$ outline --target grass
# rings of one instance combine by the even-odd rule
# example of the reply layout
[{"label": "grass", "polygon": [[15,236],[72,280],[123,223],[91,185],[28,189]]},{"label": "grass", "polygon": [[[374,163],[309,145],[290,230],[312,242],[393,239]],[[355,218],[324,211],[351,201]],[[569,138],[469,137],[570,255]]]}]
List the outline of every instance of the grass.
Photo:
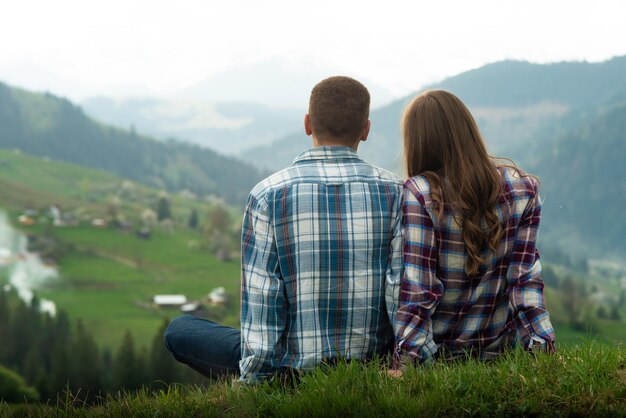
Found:
[{"label": "grass", "polygon": [[378,364],[345,363],[333,368],[320,368],[304,376],[296,385],[285,385],[275,382],[243,387],[226,380],[207,387],[174,386],[159,392],[121,393],[103,400],[93,406],[82,405],[70,396],[53,405],[0,406],[0,416],[39,416],[46,417],[69,416],[101,416],[108,417],[127,416],[150,417],[274,416],[279,417],[306,416],[407,416],[615,416],[626,416],[626,352],[622,346],[610,346],[588,341],[578,346],[561,349],[557,355],[533,355],[520,351],[511,352],[492,362],[469,361],[452,363],[438,363],[430,368],[419,367],[408,371],[401,379],[390,378]]},{"label": "grass", "polygon": [[130,330],[141,344],[152,340],[164,317],[171,318],[181,314],[177,309],[157,309],[149,307],[153,294],[185,294],[188,299],[206,302],[206,296],[211,289],[223,285],[231,299],[231,303],[225,313],[220,310],[220,321],[231,326],[238,326],[239,274],[239,260],[228,262],[217,261],[209,252],[198,249],[190,249],[188,243],[200,236],[196,231],[181,231],[171,234],[159,231],[148,241],[140,240],[131,235],[108,229],[97,229],[87,226],[53,229],[53,235],[63,241],[72,243],[76,248],[61,259],[59,264],[60,278],[37,291],[40,296],[55,301],[59,309],[66,310],[72,318],[82,318],[100,345],[116,349],[121,341],[126,330]]},{"label": "grass", "polygon": [[[215,312],[216,318],[227,325],[238,326],[239,274],[239,261],[222,262],[197,246],[203,239],[201,232],[189,230],[185,226],[192,209],[196,209],[202,223],[211,205],[198,199],[171,194],[170,201],[176,227],[173,235],[156,228],[150,241],[139,240],[132,234],[125,234],[113,229],[96,229],[84,222],[81,226],[56,228],[46,223],[22,228],[23,232],[51,236],[71,246],[71,250],[59,260],[60,279],[50,283],[37,291],[40,296],[54,301],[59,309],[66,310],[72,319],[82,318],[100,346],[116,350],[126,330],[130,329],[141,346],[149,344],[165,317],[172,318],[181,313],[175,309],[151,309],[148,305],[153,295],[167,293],[182,293],[192,300],[206,301],[206,295],[213,287],[224,286],[232,301],[229,307]],[[138,216],[155,203],[160,191],[135,183],[128,189],[129,182],[105,172],[0,149],[0,203],[14,221],[24,208],[44,209],[54,203],[88,217],[104,217],[112,200],[116,202],[119,213],[139,227]]]}]

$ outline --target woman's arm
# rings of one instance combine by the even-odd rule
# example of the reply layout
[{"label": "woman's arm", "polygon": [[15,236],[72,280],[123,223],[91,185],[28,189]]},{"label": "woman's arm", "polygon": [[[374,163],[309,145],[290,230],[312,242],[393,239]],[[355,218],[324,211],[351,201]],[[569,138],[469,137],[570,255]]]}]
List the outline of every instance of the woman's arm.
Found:
[{"label": "woman's arm", "polygon": [[509,303],[513,313],[514,322],[525,348],[531,348],[535,342],[544,342],[550,351],[554,351],[555,334],[546,307],[543,292],[543,282],[541,278],[541,265],[539,259],[539,254],[536,248],[536,243],[541,211],[541,202],[538,195],[534,194],[528,202],[520,220],[511,256],[508,273],[509,295]]},{"label": "woman's arm", "polygon": [[404,274],[401,282],[399,308],[395,317],[396,325],[396,359],[400,356],[408,356],[420,361],[426,361],[432,358],[437,351],[437,347],[433,339],[431,317],[443,294],[443,285],[437,276],[438,248],[433,222],[425,207],[424,197],[416,190],[405,184],[403,196],[403,216],[405,240],[404,247]]}]

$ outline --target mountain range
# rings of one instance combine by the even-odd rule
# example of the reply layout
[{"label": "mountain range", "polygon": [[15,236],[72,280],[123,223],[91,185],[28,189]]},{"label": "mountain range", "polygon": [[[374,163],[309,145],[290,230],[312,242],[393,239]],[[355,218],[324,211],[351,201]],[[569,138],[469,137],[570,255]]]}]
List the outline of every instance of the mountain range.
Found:
[{"label": "mountain range", "polygon": [[[621,256],[626,252],[626,217],[619,215],[626,202],[626,170],[623,162],[626,157],[626,57],[618,57],[602,63],[572,62],[542,65],[516,61],[499,62],[460,74],[425,88],[450,90],[469,105],[492,154],[513,158],[519,166],[541,177],[544,200],[543,243],[567,251],[592,257]],[[155,113],[164,103],[147,99],[137,103],[135,115],[148,108],[141,125],[153,123],[155,132],[181,118],[181,136],[193,132],[190,113],[213,124],[218,140],[229,141],[226,131],[248,131],[229,152],[239,149],[239,158],[227,157],[209,149],[172,140],[156,140],[138,133],[131,119],[122,124],[132,129],[114,128],[93,120],[79,107],[64,99],[48,94],[37,94],[0,84],[0,147],[20,149],[24,152],[102,169],[124,177],[169,190],[187,189],[198,194],[218,194],[232,203],[241,204],[250,188],[267,173],[287,166],[298,153],[310,146],[310,138],[300,131],[301,115],[284,113],[268,105],[230,103],[226,104],[201,105],[192,101],[182,103],[179,114],[174,114],[162,127]],[[402,174],[399,122],[405,105],[417,92],[371,112],[372,130],[369,139],[359,147],[359,152],[368,161]],[[115,118],[129,117],[135,102],[127,101],[120,108]],[[256,132],[265,144],[252,146],[252,141],[243,137]],[[272,141],[270,137],[292,127],[299,126],[278,140]]]},{"label": "mountain range", "polygon": [[0,148],[20,150],[25,153],[78,164],[110,172],[124,178],[138,181],[154,187],[169,190],[188,190],[198,195],[216,195],[233,204],[243,204],[250,188],[263,177],[264,172],[234,158],[222,155],[210,149],[171,140],[159,141],[130,130],[125,130],[101,124],[86,116],[82,109],[69,101],[49,94],[32,93],[0,83]]},{"label": "mountain range", "polygon": [[[366,160],[403,175],[399,121],[406,103],[422,90],[443,89],[453,92],[467,104],[474,116],[492,154],[512,158],[522,168],[539,175],[542,180],[542,193],[545,197],[544,212],[543,243],[579,255],[598,257],[610,255],[621,258],[626,252],[626,217],[619,215],[626,203],[626,122],[626,57],[618,57],[602,63],[570,62],[543,65],[514,61],[499,62],[460,74],[427,87],[371,113],[372,129],[368,140],[359,146],[359,152]],[[310,139],[301,132],[295,132],[271,144],[254,147],[241,153],[241,157],[252,164],[272,170],[288,165],[298,153],[310,146]]]}]

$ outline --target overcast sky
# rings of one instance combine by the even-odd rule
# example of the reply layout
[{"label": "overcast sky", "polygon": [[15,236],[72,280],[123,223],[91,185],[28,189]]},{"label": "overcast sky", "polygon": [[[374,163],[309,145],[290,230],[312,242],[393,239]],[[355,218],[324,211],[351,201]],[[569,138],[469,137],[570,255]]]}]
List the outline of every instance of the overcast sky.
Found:
[{"label": "overcast sky", "polygon": [[45,89],[77,99],[96,94],[141,94],[164,95],[199,82],[217,73],[273,57],[318,68],[321,78],[336,73],[346,73],[367,78],[401,96],[425,84],[487,63],[505,59],[519,59],[542,63],[565,60],[601,61],[613,56],[626,54],[626,2],[597,0],[592,2],[539,0],[521,1],[370,1],[225,0],[111,0],[103,1],[67,0],[41,1],[3,1],[0,18],[0,79],[32,89]]}]

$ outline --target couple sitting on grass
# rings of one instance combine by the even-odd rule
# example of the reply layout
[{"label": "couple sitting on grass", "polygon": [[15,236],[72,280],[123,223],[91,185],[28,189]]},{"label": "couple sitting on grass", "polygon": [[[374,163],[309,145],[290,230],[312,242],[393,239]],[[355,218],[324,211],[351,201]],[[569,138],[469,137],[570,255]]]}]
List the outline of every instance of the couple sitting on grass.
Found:
[{"label": "couple sitting on grass", "polygon": [[166,330],[165,343],[175,358],[207,376],[238,375],[243,382],[255,382],[287,371],[312,369],[321,363],[391,357],[390,375],[400,376],[405,367],[468,356],[489,360],[515,345],[554,352],[555,335],[545,305],[536,241],[541,209],[537,179],[510,165],[497,164],[488,154],[473,117],[459,98],[445,91],[430,91],[417,96],[407,107],[401,122],[408,181],[360,159],[356,151],[361,141],[366,141],[370,129],[368,89],[349,77],[331,77],[313,87],[303,129],[312,137],[313,147],[297,156],[292,165],[260,182],[250,193],[245,209],[242,238],[241,331],[192,316],[177,317]]}]

